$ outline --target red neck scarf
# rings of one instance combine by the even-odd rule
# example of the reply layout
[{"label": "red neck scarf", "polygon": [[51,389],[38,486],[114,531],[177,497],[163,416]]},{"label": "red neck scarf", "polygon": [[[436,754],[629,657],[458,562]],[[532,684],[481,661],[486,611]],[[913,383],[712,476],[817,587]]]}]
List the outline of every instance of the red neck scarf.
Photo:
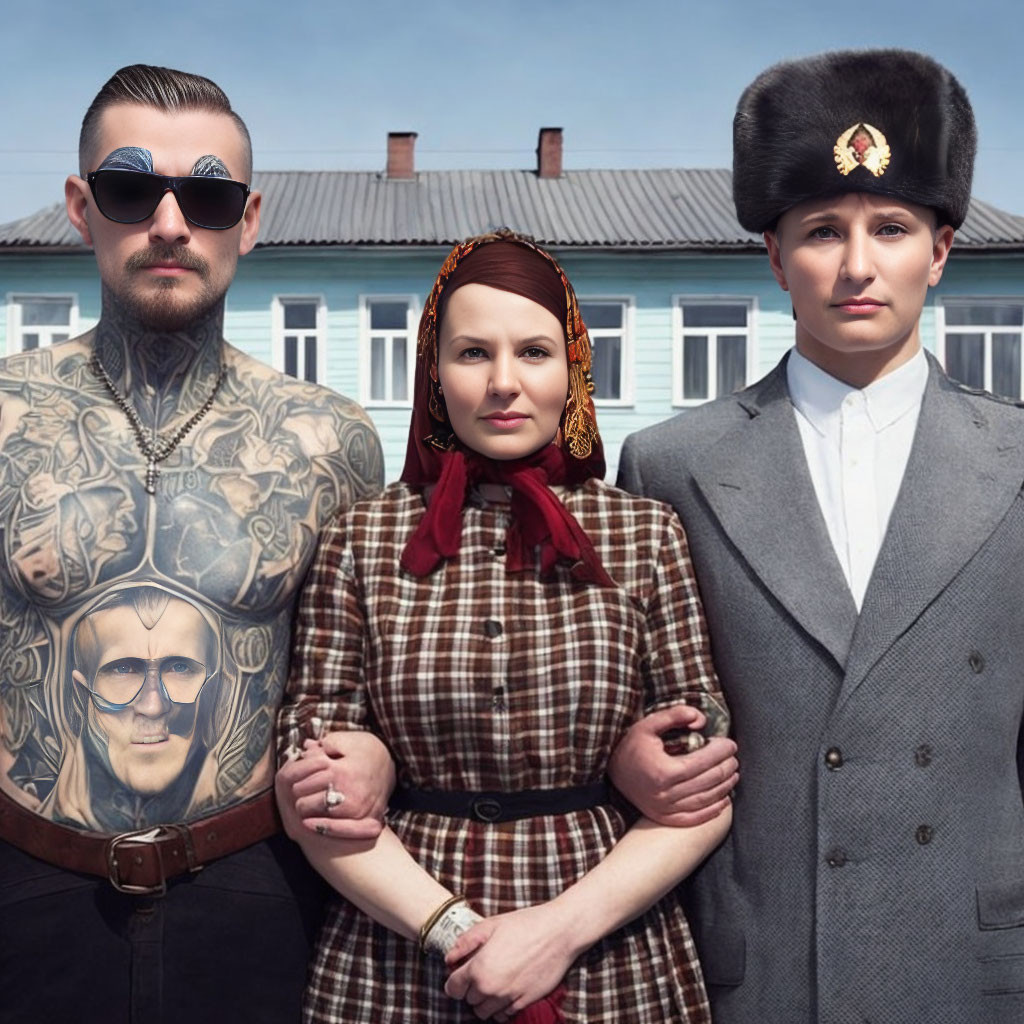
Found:
[{"label": "red neck scarf", "polygon": [[442,470],[421,523],[402,552],[401,566],[418,577],[429,574],[444,560],[456,556],[461,546],[462,511],[469,490],[476,483],[494,483],[510,487],[512,522],[506,534],[506,565],[509,572],[534,568],[533,550],[539,547],[541,572],[549,575],[558,561],[575,563],[575,577],[604,586],[616,586],[603,567],[587,534],[550,487],[568,483],[573,468],[564,450],[551,443],[532,455],[516,460],[493,460],[454,449],[441,454]]},{"label": "red neck scarf", "polygon": [[[604,477],[605,464],[590,394],[590,344],[571,285],[556,262],[530,240],[506,230],[469,239],[455,248],[446,260],[428,299],[420,323],[414,386],[414,402],[405,466],[400,479],[416,487],[435,486],[423,519],[401,555],[401,566],[416,576],[427,575],[460,550],[463,508],[471,488],[478,483],[497,483],[511,488],[511,521],[506,542],[508,570],[516,571],[534,568],[534,550],[539,548],[541,570],[548,574],[559,560],[574,563],[576,577],[606,586],[616,586],[602,566],[589,538],[550,487],[577,486],[590,477]],[[445,295],[471,281],[521,294],[557,313],[564,323],[569,369],[569,395],[555,441],[523,459],[492,460],[464,449],[453,435],[437,379],[437,347],[439,312],[443,315]],[[473,251],[500,242],[479,261],[464,263]],[[564,294],[564,309],[555,302],[559,293]]]}]

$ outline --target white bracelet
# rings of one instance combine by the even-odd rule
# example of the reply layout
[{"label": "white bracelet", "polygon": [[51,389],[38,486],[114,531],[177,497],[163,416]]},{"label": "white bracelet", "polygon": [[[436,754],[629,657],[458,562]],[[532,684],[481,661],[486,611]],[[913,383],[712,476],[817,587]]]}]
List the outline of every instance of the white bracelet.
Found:
[{"label": "white bracelet", "polygon": [[430,927],[423,939],[422,946],[426,954],[434,954],[443,958],[455,944],[459,937],[484,918],[473,910],[465,900],[460,900],[447,908]]}]

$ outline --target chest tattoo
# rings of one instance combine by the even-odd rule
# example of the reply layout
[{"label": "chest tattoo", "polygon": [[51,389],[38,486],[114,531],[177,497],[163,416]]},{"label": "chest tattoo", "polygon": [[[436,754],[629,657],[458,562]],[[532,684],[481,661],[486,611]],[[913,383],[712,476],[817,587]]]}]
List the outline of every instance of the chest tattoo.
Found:
[{"label": "chest tattoo", "polygon": [[31,360],[11,359],[0,370],[0,783],[39,813],[58,821],[99,831],[119,831],[198,816],[268,785],[271,775],[270,742],[274,717],[286,677],[294,601],[324,523],[339,507],[378,488],[382,467],[377,437],[358,408],[319,388],[232,368],[225,374],[217,400],[161,462],[159,486],[147,491],[147,461],[125,416],[90,370],[85,356],[57,359],[35,352]]}]

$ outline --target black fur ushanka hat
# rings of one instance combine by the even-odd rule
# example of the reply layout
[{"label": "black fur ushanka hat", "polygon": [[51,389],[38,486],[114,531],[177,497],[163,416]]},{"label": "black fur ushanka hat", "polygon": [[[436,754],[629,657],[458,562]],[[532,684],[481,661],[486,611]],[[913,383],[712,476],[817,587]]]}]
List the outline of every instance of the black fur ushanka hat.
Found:
[{"label": "black fur ushanka hat", "polygon": [[758,233],[773,227],[781,213],[803,201],[856,191],[868,192],[937,209],[940,222],[959,228],[967,212],[976,146],[976,130],[972,110],[964,89],[950,72],[926,55],[893,49],[833,52],[776,65],[761,73],[741,96],[734,121],[733,189],[738,218],[745,229]]}]

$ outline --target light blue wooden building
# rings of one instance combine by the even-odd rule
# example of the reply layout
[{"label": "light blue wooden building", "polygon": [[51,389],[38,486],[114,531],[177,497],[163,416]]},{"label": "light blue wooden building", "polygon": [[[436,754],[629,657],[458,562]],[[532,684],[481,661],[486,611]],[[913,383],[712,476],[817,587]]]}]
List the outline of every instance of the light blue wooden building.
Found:
[{"label": "light blue wooden building", "polygon": [[[264,193],[264,218],[258,248],[242,260],[227,300],[225,333],[229,340],[259,359],[357,398],[368,409],[383,439],[389,480],[401,470],[409,419],[409,399],[419,313],[442,260],[455,240],[502,224],[528,233],[554,251],[574,284],[594,343],[599,421],[613,479],[621,443],[628,433],[759,378],[777,362],[792,342],[791,304],[772,278],[760,239],[742,230],[734,218],[729,171],[688,169],[562,171],[560,129],[541,129],[535,170],[415,172],[412,134],[392,134],[385,172],[262,172],[253,184]],[[1024,220],[976,200],[960,233],[941,285],[930,295],[922,323],[923,340],[953,375],[975,386],[1024,398]],[[100,292],[94,262],[57,205],[0,228],[0,352],[10,353],[62,339],[91,327],[100,314]]]}]

